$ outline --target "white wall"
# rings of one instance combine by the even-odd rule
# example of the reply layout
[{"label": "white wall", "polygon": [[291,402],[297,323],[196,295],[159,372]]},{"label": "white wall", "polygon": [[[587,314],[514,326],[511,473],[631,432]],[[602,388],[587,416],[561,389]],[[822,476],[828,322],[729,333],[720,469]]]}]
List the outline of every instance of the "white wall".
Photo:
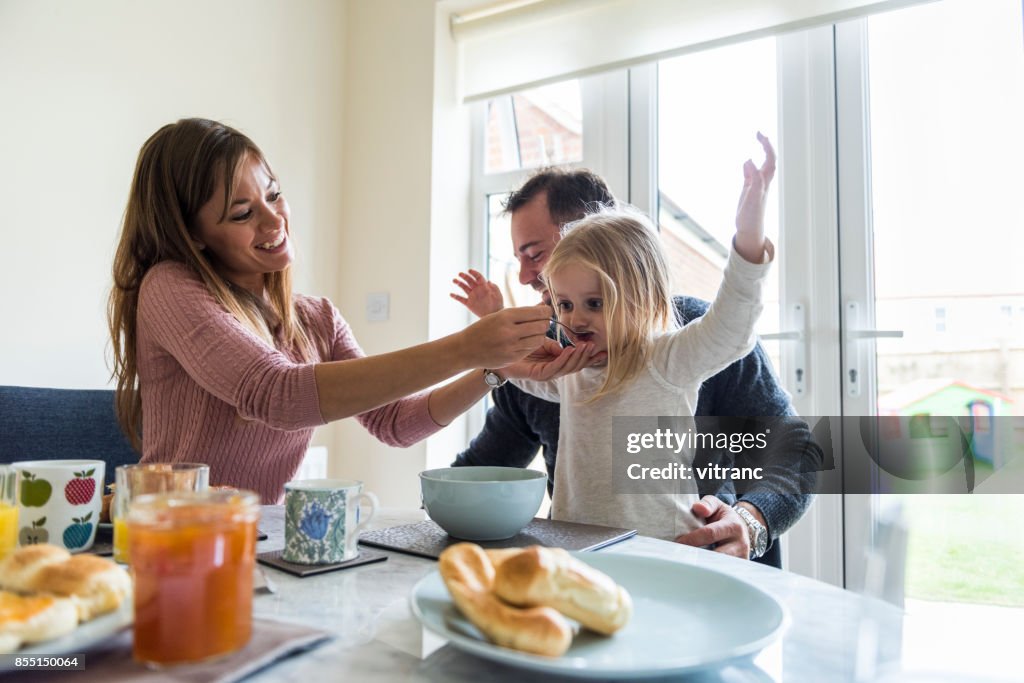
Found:
[{"label": "white wall", "polygon": [[0,183],[4,198],[2,230],[6,258],[0,273],[5,334],[0,335],[0,383],[90,388],[107,386],[105,302],[110,282],[110,265],[137,153],[144,140],[160,126],[183,116],[206,116],[239,126],[263,148],[288,193],[298,233],[300,290],[313,291],[334,287],[332,270],[316,266],[313,255],[333,250],[340,212],[342,90],[344,82],[345,5],[327,0],[287,3],[268,0],[222,1],[180,0],[137,3],[129,0],[93,0],[83,3],[55,0],[1,0],[0,9]]},{"label": "white wall", "polygon": [[[405,347],[448,333],[466,323],[465,313],[447,297],[450,277],[467,263],[468,144],[464,109],[454,103],[454,52],[440,5],[420,0],[215,0],[90,0],[0,0],[0,186],[3,190],[2,237],[7,256],[0,273],[2,333],[0,337],[0,384],[94,388],[109,386],[105,308],[113,252],[138,149],[159,126],[188,115],[219,119],[246,131],[265,151],[290,201],[298,249],[297,290],[330,297],[348,319],[365,351],[372,354]],[[319,430],[314,442],[330,448],[329,474],[365,480],[387,506],[419,504],[417,473],[428,464],[426,443],[402,451],[379,444],[352,419]],[[466,441],[463,420],[430,439],[431,465],[445,464]],[[391,318],[385,322],[367,322],[364,309],[367,292],[391,292]]]},{"label": "white wall", "polygon": [[[346,227],[339,256],[339,288],[336,300],[367,353],[382,353],[439,337],[467,324],[465,312],[448,297],[450,278],[467,264],[468,253],[468,145],[463,108],[454,105],[454,51],[444,21],[435,29],[435,4],[400,0],[350,3],[346,82],[346,109],[343,223]],[[459,420],[429,440],[431,457],[425,442],[400,451],[378,443],[353,421],[343,421],[332,457],[331,474],[365,480],[386,505],[419,504],[418,471],[448,463],[465,443],[465,421]],[[391,316],[387,322],[367,322],[364,311],[368,292],[390,292]]]},{"label": "white wall", "polygon": [[[336,290],[336,267],[331,258],[339,249],[342,204],[342,145],[347,3],[313,0],[296,3],[271,0],[160,0],[141,2],[126,0],[0,0],[0,187],[3,193],[2,238],[5,256],[0,272],[2,329],[0,336],[0,384],[94,388],[108,386],[105,302],[111,280],[110,267],[138,149],[159,126],[188,115],[220,119],[247,132],[267,154],[291,203],[298,250],[297,289],[330,295]],[[329,440],[331,431],[322,429],[317,441]]]}]

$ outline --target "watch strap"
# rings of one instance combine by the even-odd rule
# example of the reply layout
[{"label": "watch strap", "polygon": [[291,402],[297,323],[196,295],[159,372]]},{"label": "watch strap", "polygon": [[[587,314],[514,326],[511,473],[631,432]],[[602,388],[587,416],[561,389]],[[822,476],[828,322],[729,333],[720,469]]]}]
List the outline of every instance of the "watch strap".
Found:
[{"label": "watch strap", "polygon": [[761,523],[746,509],[738,504],[732,506],[743,520],[747,527],[750,541],[750,559],[755,559],[761,557],[767,550],[768,535],[766,527]]}]

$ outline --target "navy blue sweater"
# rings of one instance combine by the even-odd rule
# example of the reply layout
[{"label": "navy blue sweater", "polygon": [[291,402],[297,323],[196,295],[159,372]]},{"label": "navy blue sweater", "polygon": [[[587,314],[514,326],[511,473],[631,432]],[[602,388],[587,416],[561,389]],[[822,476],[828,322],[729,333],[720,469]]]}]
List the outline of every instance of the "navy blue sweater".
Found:
[{"label": "navy blue sweater", "polygon": [[[780,567],[781,560],[775,540],[795,523],[811,503],[814,479],[823,459],[822,451],[813,441],[806,423],[795,417],[788,395],[780,386],[763,348],[758,344],[752,352],[704,382],[698,394],[696,417],[791,417],[772,423],[773,436],[771,453],[747,452],[736,455],[714,450],[700,451],[695,456],[695,465],[712,463],[763,468],[763,477],[758,480],[723,481],[698,481],[700,496],[712,494],[730,505],[742,499],[758,508],[766,520],[772,544],[762,561]],[[484,427],[454,462],[454,466],[487,465],[527,467],[541,447],[549,476],[549,492],[554,480],[559,428],[559,406],[521,391],[510,383],[492,392],[493,407],[488,411]],[[690,297],[677,297],[675,302],[683,324],[703,315],[709,306],[707,302]]]}]

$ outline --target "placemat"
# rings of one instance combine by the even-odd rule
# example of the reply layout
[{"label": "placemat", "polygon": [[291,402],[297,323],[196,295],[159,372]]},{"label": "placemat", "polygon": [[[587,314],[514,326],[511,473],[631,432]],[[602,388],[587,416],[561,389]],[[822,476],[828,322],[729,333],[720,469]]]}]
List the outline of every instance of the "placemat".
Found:
[{"label": "placemat", "polygon": [[[508,539],[497,541],[478,541],[479,545],[486,548],[524,547],[534,545],[564,548],[568,550],[585,551],[595,550],[621,541],[636,535],[636,530],[551,520],[544,518],[535,518],[518,534]],[[433,521],[428,521],[365,532],[360,536],[359,543],[374,547],[387,549],[436,560],[445,548],[461,541],[450,536]]]},{"label": "placemat", "polygon": [[257,554],[257,560],[261,563],[279,569],[299,577],[314,575],[363,565],[387,560],[387,555],[379,552],[364,550],[355,558],[344,562],[320,565],[310,565],[291,563],[281,558],[283,551],[279,550]]},{"label": "placemat", "polygon": [[242,650],[211,662],[183,665],[152,671],[132,659],[132,636],[130,628],[85,655],[86,663],[85,670],[59,672],[45,671],[11,673],[4,681],[16,679],[20,682],[69,681],[83,683],[234,683],[268,666],[278,660],[312,649],[333,636],[326,631],[301,625],[264,619],[253,619],[252,639]]}]

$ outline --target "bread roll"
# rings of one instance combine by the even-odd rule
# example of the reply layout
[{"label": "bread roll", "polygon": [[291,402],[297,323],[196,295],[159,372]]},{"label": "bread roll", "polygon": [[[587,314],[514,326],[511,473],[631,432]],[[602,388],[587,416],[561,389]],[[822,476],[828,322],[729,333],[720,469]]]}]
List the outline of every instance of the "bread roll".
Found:
[{"label": "bread roll", "polygon": [[523,548],[503,548],[501,549],[486,549],[485,552],[495,569],[508,558],[523,552]]},{"label": "bread roll", "polygon": [[523,609],[504,604],[494,595],[492,588],[495,571],[488,556],[479,546],[469,543],[460,543],[446,549],[439,558],[440,572],[457,608],[494,643],[517,650],[554,657],[564,654],[571,644],[573,632],[567,621],[553,609],[542,607]]},{"label": "bread roll", "polygon": [[78,608],[80,621],[87,621],[101,614],[117,609],[131,590],[131,582],[127,573],[110,560],[89,554],[71,555],[65,550],[55,546],[41,544],[18,548],[0,564],[0,588],[26,593],[45,593],[74,598]]},{"label": "bread roll", "polygon": [[15,550],[0,562],[0,588],[17,591],[26,592],[32,590],[27,587],[35,575],[46,565],[64,562],[71,558],[71,554],[64,548],[48,544],[36,544],[20,547]]},{"label": "bread roll", "polygon": [[24,642],[31,643],[47,640],[67,634],[74,630],[79,623],[78,612],[73,600],[49,595],[23,596],[7,591],[0,591],[0,653],[8,654],[16,651]]},{"label": "bread roll", "polygon": [[627,592],[609,577],[573,557],[565,550],[533,546],[504,560],[497,569],[493,581],[494,593],[509,604],[524,607],[547,606],[577,621],[585,627],[605,635],[611,635],[627,623],[632,613],[632,602]]}]

